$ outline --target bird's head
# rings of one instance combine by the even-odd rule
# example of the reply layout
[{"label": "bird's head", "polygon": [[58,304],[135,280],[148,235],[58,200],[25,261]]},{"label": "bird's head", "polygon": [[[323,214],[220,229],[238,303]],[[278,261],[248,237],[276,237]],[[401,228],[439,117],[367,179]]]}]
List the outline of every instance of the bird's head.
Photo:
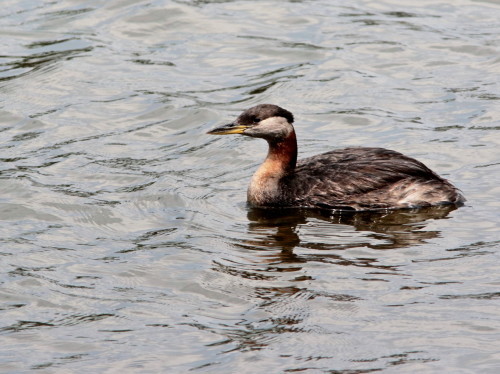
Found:
[{"label": "bird's head", "polygon": [[294,120],[292,113],[278,106],[271,104],[261,104],[248,109],[240,114],[234,122],[229,124],[218,127],[208,132],[208,134],[217,135],[240,134],[253,137],[263,138],[269,141],[279,141],[288,137],[294,130],[292,124]]}]

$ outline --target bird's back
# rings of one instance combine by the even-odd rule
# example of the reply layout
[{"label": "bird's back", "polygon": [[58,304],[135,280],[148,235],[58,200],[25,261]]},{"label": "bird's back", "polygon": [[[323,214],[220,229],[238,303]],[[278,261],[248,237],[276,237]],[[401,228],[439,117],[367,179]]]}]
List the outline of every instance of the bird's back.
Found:
[{"label": "bird's back", "polygon": [[292,205],[333,209],[366,210],[426,206],[444,203],[461,203],[464,199],[455,187],[432,171],[422,163],[398,152],[381,148],[347,148],[329,152],[300,160],[293,175],[283,179],[283,194],[289,200],[293,200]]}]

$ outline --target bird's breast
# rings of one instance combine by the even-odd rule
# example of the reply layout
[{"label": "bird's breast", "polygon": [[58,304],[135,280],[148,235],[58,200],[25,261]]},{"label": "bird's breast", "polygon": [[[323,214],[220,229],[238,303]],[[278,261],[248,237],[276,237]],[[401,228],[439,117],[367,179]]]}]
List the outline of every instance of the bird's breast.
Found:
[{"label": "bird's breast", "polygon": [[283,167],[280,163],[271,161],[264,162],[254,174],[251,180],[247,193],[247,199],[250,204],[254,206],[261,206],[278,205],[282,198],[282,194],[280,186],[280,182],[284,175]]}]

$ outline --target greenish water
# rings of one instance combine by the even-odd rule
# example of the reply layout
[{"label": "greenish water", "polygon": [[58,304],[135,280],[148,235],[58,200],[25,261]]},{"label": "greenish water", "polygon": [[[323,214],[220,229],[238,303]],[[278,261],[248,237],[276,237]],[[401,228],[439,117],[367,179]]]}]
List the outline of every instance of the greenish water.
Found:
[{"label": "greenish water", "polygon": [[[500,1],[247,1],[7,0],[0,11],[0,318],[0,372],[192,373],[496,373],[500,364],[499,352],[500,144]],[[245,207],[246,189],[250,177],[267,152],[265,142],[239,137],[212,137],[204,133],[258,103],[276,103],[294,112],[301,157],[347,146],[380,146],[400,151],[420,160],[458,186],[469,200],[463,208],[333,217],[311,212],[259,212]]]}]

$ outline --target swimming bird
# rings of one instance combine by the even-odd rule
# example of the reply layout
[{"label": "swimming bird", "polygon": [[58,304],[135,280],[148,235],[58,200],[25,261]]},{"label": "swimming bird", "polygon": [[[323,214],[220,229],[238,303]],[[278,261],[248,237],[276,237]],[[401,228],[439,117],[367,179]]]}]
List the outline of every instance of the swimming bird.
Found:
[{"label": "swimming bird", "polygon": [[266,159],[253,176],[247,191],[247,201],[253,207],[279,207],[312,208],[338,210],[365,211],[387,209],[412,208],[446,204],[460,205],[466,200],[458,189],[417,160],[392,150],[372,147],[356,147],[334,150],[297,161],[297,137],[293,126],[294,118],[291,112],[273,104],[260,104],[244,111],[234,122],[211,130],[207,134],[218,135],[237,134],[264,139],[268,142],[269,148]]}]

